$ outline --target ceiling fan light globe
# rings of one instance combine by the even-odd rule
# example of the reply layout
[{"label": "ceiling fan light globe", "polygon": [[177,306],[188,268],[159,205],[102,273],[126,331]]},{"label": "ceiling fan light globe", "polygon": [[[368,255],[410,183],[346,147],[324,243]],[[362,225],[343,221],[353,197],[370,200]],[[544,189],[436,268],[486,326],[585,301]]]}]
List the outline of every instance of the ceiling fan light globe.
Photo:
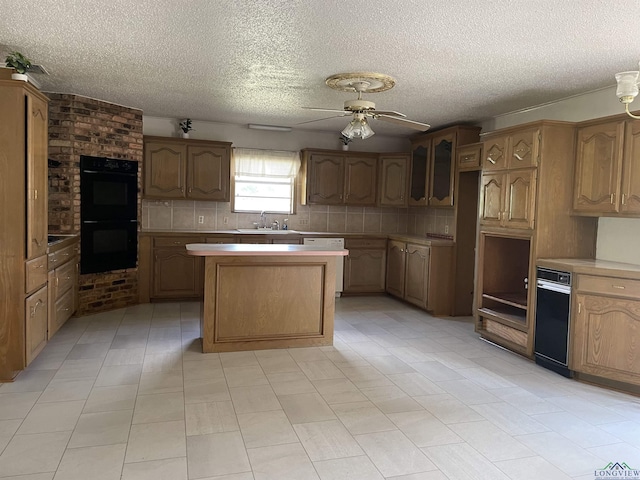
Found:
[{"label": "ceiling fan light globe", "polygon": [[354,129],[355,131],[353,124],[356,120],[352,120],[342,131],[342,135],[350,139],[354,139]]},{"label": "ceiling fan light globe", "polygon": [[[618,72],[615,76],[617,83],[617,87],[616,94],[618,98],[628,100],[628,97],[631,97],[631,102],[639,93],[638,83],[639,71]],[[623,103],[630,103],[630,101],[623,101]]]}]

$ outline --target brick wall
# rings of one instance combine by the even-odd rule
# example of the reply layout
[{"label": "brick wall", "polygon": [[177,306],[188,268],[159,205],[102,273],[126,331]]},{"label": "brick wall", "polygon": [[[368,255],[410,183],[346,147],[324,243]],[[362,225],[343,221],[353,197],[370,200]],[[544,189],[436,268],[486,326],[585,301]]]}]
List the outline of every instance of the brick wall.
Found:
[{"label": "brick wall", "polygon": [[[141,164],[143,157],[142,111],[76,95],[49,93],[50,100],[49,111],[49,233],[71,233],[80,234],[80,177],[79,164],[81,155],[100,156],[137,161]],[[137,269],[126,269],[97,274],[81,275],[79,281],[79,314],[84,314],[124,307],[138,303],[138,282]],[[138,194],[138,220],[141,221],[141,200]],[[139,168],[138,184],[140,193],[141,179],[141,168]]]}]

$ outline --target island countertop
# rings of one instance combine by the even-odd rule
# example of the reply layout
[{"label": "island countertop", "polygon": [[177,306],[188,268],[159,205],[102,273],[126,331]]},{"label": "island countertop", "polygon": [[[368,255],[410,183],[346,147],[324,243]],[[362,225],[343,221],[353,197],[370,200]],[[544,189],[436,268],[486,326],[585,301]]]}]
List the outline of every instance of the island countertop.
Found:
[{"label": "island countertop", "polygon": [[309,245],[283,244],[207,244],[197,243],[197,244],[186,244],[187,254],[195,256],[302,256],[348,256],[348,250],[344,249],[327,249],[326,247]]}]

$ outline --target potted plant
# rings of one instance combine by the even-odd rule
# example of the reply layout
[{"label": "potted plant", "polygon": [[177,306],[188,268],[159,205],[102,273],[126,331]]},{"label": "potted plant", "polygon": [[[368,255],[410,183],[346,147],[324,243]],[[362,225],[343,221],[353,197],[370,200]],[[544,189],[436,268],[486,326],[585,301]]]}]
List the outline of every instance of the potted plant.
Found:
[{"label": "potted plant", "polygon": [[31,61],[22,54],[18,52],[11,52],[5,59],[6,66],[14,69],[17,73],[12,73],[12,79],[16,80],[29,81],[26,72],[32,67]]},{"label": "potted plant", "polygon": [[181,136],[182,134],[182,138],[189,138],[189,133],[192,129],[193,131],[192,124],[192,120],[188,118],[185,119],[179,123],[179,126],[182,131]]},{"label": "potted plant", "polygon": [[341,134],[341,136],[339,138],[342,144],[342,150],[346,150],[345,151],[349,149],[349,145],[348,144],[353,140],[343,134]]}]

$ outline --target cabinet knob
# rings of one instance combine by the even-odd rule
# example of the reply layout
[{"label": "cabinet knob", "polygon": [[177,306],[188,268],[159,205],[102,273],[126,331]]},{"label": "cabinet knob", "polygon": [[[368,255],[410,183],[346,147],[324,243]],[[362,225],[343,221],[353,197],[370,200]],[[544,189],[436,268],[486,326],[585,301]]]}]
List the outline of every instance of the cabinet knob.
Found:
[{"label": "cabinet knob", "polygon": [[173,243],[176,245],[180,245],[183,243],[180,241],[174,241]]},{"label": "cabinet knob", "polygon": [[404,200],[404,195],[401,195],[400,198],[400,200]]},{"label": "cabinet knob", "polygon": [[181,193],[184,193],[184,187],[181,187],[180,189]]},{"label": "cabinet knob", "polygon": [[189,194],[190,193],[192,192],[192,188],[190,187],[188,190]]}]

